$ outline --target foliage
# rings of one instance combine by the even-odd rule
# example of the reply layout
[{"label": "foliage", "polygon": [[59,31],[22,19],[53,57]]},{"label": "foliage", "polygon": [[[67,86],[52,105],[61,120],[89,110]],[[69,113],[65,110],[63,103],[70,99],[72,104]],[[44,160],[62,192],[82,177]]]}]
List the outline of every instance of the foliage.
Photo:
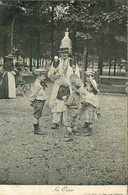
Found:
[{"label": "foliage", "polygon": [[13,17],[15,18],[14,27],[14,47],[20,50],[23,57],[31,57],[36,58],[43,57],[47,55],[56,55],[60,45],[60,42],[64,35],[65,30],[68,26],[73,45],[73,54],[77,55],[78,57],[83,55],[84,51],[84,46],[85,40],[87,44],[88,56],[97,56],[103,60],[103,61],[111,59],[126,59],[126,44],[127,30],[126,26],[127,18],[127,8],[125,0],[87,0],[85,1],[75,1],[75,3],[71,3],[68,1],[58,1],[54,2],[48,1],[4,1],[0,6],[0,42],[1,46],[0,51],[2,57],[10,51],[10,29]]}]

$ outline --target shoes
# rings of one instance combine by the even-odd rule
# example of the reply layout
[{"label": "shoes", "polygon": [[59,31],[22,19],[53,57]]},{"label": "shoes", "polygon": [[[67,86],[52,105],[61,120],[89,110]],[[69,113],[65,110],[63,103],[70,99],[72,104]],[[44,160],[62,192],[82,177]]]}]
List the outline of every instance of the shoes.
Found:
[{"label": "shoes", "polygon": [[59,125],[57,123],[53,123],[52,127],[50,128],[52,129],[56,129]]},{"label": "shoes", "polygon": [[67,138],[63,138],[64,143],[65,142],[71,141],[73,140],[69,137]]},{"label": "shoes", "polygon": [[83,128],[87,128],[88,127],[88,123],[85,122],[84,126],[83,127]]},{"label": "shoes", "polygon": [[[92,134],[92,129],[91,124],[85,123],[84,129],[85,127],[85,129],[83,133],[85,136],[91,136]],[[86,128],[87,128],[87,129],[86,130]]]},{"label": "shoes", "polygon": [[88,130],[84,129],[85,130],[81,133],[85,134],[88,134],[90,132]]},{"label": "shoes", "polygon": [[34,128],[34,134],[40,135],[44,135],[45,133],[46,132],[41,132],[40,128],[39,127],[39,123],[37,124],[33,124]]},{"label": "shoes", "polygon": [[47,133],[39,131],[38,132],[34,132],[34,134],[41,135],[45,135]]},{"label": "shoes", "polygon": [[72,135],[70,134],[65,134],[63,140],[64,141],[66,142],[74,140],[72,138]]},{"label": "shoes", "polygon": [[92,132],[87,132],[87,133],[83,135],[87,136],[91,136],[92,134]]}]

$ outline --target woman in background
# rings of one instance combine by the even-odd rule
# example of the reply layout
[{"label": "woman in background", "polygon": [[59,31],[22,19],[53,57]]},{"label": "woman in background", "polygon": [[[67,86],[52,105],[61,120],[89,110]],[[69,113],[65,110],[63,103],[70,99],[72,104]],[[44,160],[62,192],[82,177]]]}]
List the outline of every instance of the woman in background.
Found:
[{"label": "woman in background", "polygon": [[9,56],[5,56],[4,64],[2,68],[3,75],[2,78],[0,86],[0,99],[2,99],[15,98],[16,96],[16,89],[15,76],[16,74],[14,70],[13,61],[13,56],[11,55],[7,55]]}]

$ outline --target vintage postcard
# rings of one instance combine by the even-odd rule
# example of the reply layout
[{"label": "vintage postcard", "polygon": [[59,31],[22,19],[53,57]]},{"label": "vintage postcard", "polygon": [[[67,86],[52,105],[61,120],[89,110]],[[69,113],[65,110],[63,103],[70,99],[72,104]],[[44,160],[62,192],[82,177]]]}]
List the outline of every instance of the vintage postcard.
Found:
[{"label": "vintage postcard", "polygon": [[127,26],[127,0],[46,0],[39,1],[17,0],[0,1],[0,195],[68,195],[127,195],[127,106],[128,84]]}]

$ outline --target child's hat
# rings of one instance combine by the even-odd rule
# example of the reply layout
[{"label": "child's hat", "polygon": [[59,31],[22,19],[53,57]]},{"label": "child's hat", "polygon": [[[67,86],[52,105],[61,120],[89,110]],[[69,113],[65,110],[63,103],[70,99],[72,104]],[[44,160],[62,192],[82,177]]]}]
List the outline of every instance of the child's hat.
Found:
[{"label": "child's hat", "polygon": [[40,69],[35,69],[34,72],[36,75],[46,75],[47,71],[47,70],[43,68],[38,68]]},{"label": "child's hat", "polygon": [[82,81],[79,77],[79,76],[75,74],[71,74],[70,79],[71,84],[73,84],[77,89],[81,87],[82,85]]},{"label": "child's hat", "polygon": [[10,54],[4,57],[4,58],[9,60],[13,60],[13,56],[14,55]]},{"label": "child's hat", "polygon": [[90,70],[89,70],[85,72],[87,74],[85,75],[94,76],[95,72]]},{"label": "child's hat", "polygon": [[95,80],[95,79],[90,78],[90,81],[93,88],[98,92],[100,92],[98,88],[98,86]]}]

